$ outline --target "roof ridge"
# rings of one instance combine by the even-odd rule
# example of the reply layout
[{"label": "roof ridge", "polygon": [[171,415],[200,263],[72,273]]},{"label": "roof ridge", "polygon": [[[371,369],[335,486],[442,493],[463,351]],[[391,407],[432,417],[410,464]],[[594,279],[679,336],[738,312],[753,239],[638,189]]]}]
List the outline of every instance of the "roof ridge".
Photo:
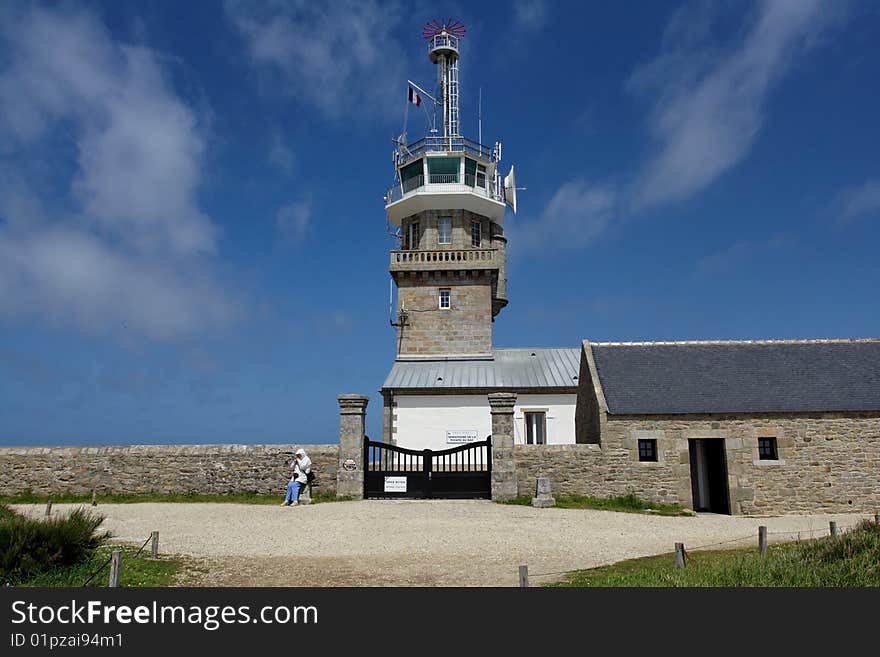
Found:
[{"label": "roof ridge", "polygon": [[543,351],[556,350],[579,350],[580,346],[557,347],[517,347],[495,348],[494,347],[493,352],[502,351],[535,351],[539,350]]},{"label": "roof ridge", "polygon": [[880,342],[880,338],[827,338],[825,339],[770,339],[748,340],[693,340],[671,341],[636,341],[628,342],[624,341],[596,342],[591,342],[591,346],[598,346],[603,347],[612,346],[678,346],[701,345],[758,345],[781,344],[838,344],[861,343],[875,343]]}]

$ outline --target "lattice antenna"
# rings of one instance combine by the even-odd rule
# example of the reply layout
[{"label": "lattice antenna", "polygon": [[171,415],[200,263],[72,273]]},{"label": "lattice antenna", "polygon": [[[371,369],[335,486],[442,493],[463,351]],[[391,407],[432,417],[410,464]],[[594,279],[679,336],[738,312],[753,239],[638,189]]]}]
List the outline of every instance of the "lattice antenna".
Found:
[{"label": "lattice antenna", "polygon": [[425,24],[422,31],[423,36],[428,42],[429,59],[437,66],[437,78],[440,95],[439,99],[442,111],[443,137],[448,138],[460,136],[459,104],[459,75],[458,71],[459,49],[459,40],[464,37],[466,30],[464,24],[458,21],[444,18],[440,21],[432,20]]}]

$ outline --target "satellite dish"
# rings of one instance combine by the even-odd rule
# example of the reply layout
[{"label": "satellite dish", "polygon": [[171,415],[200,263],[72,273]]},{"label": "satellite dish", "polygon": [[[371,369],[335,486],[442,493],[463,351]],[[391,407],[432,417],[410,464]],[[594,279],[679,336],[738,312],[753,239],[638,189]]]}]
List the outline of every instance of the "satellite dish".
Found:
[{"label": "satellite dish", "polygon": [[514,166],[512,165],[508,174],[504,179],[505,200],[511,208],[515,215],[516,211],[516,186],[515,181]]}]

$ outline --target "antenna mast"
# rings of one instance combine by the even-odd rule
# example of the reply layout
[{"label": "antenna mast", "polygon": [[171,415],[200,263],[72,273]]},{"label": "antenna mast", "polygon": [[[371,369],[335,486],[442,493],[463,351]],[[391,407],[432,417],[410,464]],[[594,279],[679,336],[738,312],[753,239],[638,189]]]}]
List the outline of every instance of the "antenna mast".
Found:
[{"label": "antenna mast", "polygon": [[429,58],[437,67],[437,81],[440,92],[440,104],[442,108],[442,116],[443,138],[449,140],[460,137],[459,96],[459,40],[464,37],[466,31],[464,25],[458,21],[448,21],[444,18],[441,24],[435,20],[428,22],[423,29],[423,36],[428,42]]}]

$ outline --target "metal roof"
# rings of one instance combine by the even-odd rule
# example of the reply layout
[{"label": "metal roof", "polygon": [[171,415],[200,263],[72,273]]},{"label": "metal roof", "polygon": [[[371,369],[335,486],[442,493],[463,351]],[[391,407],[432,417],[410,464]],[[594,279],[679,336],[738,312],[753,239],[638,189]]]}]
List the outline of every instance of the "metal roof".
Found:
[{"label": "metal roof", "polygon": [[627,343],[594,343],[590,345],[610,414],[742,413],[758,412],[880,411],[880,340],[807,340],[791,341]]},{"label": "metal roof", "polygon": [[540,348],[536,349],[494,349],[492,358],[478,359],[397,359],[383,385],[383,389],[480,389],[493,390],[555,388],[577,389],[581,349],[577,348]]}]

